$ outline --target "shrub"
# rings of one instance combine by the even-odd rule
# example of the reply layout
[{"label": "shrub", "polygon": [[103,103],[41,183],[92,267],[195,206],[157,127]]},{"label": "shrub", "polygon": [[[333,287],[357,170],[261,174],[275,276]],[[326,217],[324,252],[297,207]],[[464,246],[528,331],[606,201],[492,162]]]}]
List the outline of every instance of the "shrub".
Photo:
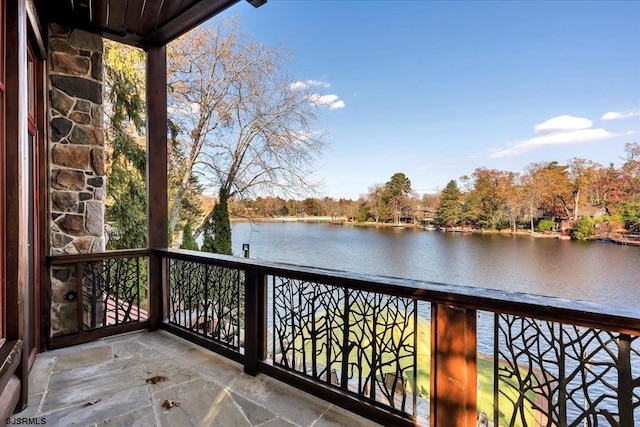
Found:
[{"label": "shrub", "polygon": [[555,226],[555,222],[553,220],[549,219],[542,219],[538,224],[536,228],[536,231],[540,232],[552,230]]},{"label": "shrub", "polygon": [[582,216],[576,223],[574,227],[574,232],[573,234],[575,239],[581,240],[585,240],[589,237],[594,233],[594,229],[595,223],[593,219],[589,216]]},{"label": "shrub", "polygon": [[192,230],[190,225],[188,221],[183,230],[183,234],[182,243],[180,246],[181,249],[194,250],[199,250],[198,245],[193,236]]}]

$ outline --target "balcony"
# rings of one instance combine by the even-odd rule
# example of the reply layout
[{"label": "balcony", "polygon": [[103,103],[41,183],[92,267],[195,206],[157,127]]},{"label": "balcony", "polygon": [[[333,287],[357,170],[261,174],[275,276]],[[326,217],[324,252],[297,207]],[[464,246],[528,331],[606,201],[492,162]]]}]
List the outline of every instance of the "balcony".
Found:
[{"label": "balcony", "polygon": [[15,418],[33,417],[46,420],[47,425],[150,425],[279,425],[283,426],[337,424],[354,426],[371,424],[371,422],[322,400],[300,392],[289,386],[266,376],[252,377],[243,373],[242,366],[230,360],[163,331],[128,333],[76,346],[40,354],[31,372],[29,406],[25,411],[14,415]]},{"label": "balcony", "polygon": [[[355,274],[181,250],[161,249],[50,257],[51,276],[68,280],[68,292],[53,291],[50,301],[59,313],[72,313],[75,323],[59,329],[50,339],[51,348],[98,341],[40,355],[32,384],[33,401],[27,413],[71,421],[80,406],[88,423],[120,412],[136,418],[156,416],[157,422],[204,422],[210,410],[221,411],[231,408],[223,402],[237,402],[229,413],[216,412],[222,417],[253,413],[307,425],[318,419],[343,425],[376,422],[387,425],[475,425],[479,413],[486,415],[489,425],[530,426],[594,425],[631,426],[640,423],[640,322],[633,310],[522,294]],[[162,332],[115,335],[149,327],[154,295],[146,292],[147,275],[160,277],[162,293],[156,293]],[[159,257],[160,273],[151,271],[151,257]],[[333,404],[369,419],[346,415]],[[161,408],[164,402],[180,402],[179,407]],[[97,358],[94,367],[83,365],[92,357]],[[224,387],[224,401],[216,403]],[[78,357],[80,350],[94,356]],[[284,383],[306,392],[298,393]]]},{"label": "balcony", "polygon": [[[5,125],[0,140],[0,264],[0,413],[10,412],[27,401],[25,382],[29,377],[31,397],[28,407],[15,416],[47,416],[48,424],[117,422],[202,423],[211,409],[246,414],[248,424],[280,424],[278,417],[300,424],[323,423],[352,424],[369,423],[349,414],[356,413],[385,425],[474,426],[479,411],[494,425],[640,425],[640,318],[637,311],[526,295],[398,279],[391,279],[182,251],[162,249],[52,257],[52,227],[61,213],[50,210],[52,181],[63,168],[79,201],[88,181],[103,184],[104,167],[87,166],[85,171],[51,162],[52,145],[62,143],[49,121],[64,118],[51,114],[53,53],[48,36],[62,24],[145,48],[146,53],[148,246],[161,249],[167,242],[167,118],[166,43],[238,1],[232,0],[173,2],[158,0],[141,2],[33,1],[2,1],[3,80],[0,84],[0,121]],[[67,225],[84,238],[86,220],[78,210]],[[209,396],[181,386],[212,379]],[[52,351],[39,354],[33,373],[28,373],[30,358],[45,347]],[[102,191],[95,190],[94,211],[102,212]],[[72,95],[82,105],[100,100],[82,99],[84,89]],[[224,381],[234,378],[241,390],[229,386],[218,394]],[[103,152],[102,144],[86,144],[85,151]],[[166,400],[181,403],[170,408],[157,407]],[[110,20],[97,4],[109,5]],[[284,401],[296,402],[292,415]],[[303,391],[293,392],[278,381]],[[100,230],[103,217],[93,222]],[[81,47],[80,56],[91,53]],[[256,7],[264,2],[249,0]]]}]

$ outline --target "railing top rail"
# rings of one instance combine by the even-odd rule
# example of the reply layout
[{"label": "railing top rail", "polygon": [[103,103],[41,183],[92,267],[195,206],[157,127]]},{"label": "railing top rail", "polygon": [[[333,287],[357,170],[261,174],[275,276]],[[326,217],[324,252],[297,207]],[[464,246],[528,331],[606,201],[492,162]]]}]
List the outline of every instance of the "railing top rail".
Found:
[{"label": "railing top rail", "polygon": [[153,251],[159,255],[169,258],[235,268],[250,269],[265,274],[278,275],[363,290],[411,298],[441,304],[446,304],[471,309],[517,315],[584,326],[617,331],[634,335],[640,335],[640,310],[636,308],[592,303],[588,302],[499,290],[390,277],[378,276],[296,265],[186,250],[161,248]]},{"label": "railing top rail", "polygon": [[47,259],[50,265],[61,265],[72,264],[80,262],[92,262],[106,259],[125,258],[133,258],[143,256],[149,256],[150,252],[150,249],[145,248],[141,249],[136,249],[112,251],[108,251],[96,253],[62,255],[47,256]]}]

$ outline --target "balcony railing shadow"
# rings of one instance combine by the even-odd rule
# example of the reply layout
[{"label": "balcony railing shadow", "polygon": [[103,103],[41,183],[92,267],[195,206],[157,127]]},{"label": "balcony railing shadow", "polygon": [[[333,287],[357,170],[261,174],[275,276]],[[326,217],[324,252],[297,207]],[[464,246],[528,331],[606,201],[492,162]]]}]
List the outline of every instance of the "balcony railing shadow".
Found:
[{"label": "balcony railing shadow", "polygon": [[[477,414],[484,412],[492,425],[595,425],[632,426],[640,420],[640,323],[637,312],[623,307],[606,307],[582,302],[442,284],[363,275],[181,250],[160,249],[152,252],[163,259],[163,321],[159,327],[244,365],[245,373],[268,375],[386,425],[475,425]],[[129,322],[89,329],[50,338],[55,347],[149,325],[143,315]],[[86,282],[96,279],[83,264],[101,258],[103,273],[114,259],[129,259],[142,254],[116,252],[83,257],[50,258],[53,266],[72,262],[83,275],[77,281],[77,289],[87,289]],[[78,319],[97,300],[108,300],[116,284],[105,285],[80,306],[78,301]],[[128,312],[136,303],[125,301]]]},{"label": "balcony railing shadow", "polygon": [[242,365],[164,331],[139,331],[98,339],[92,342],[54,350],[39,355],[30,374],[29,403],[27,408],[9,419],[7,425],[30,424],[61,426],[119,425],[128,426],[275,425],[286,426],[320,424],[359,426],[374,424],[367,420],[266,376],[254,377],[244,374]]}]

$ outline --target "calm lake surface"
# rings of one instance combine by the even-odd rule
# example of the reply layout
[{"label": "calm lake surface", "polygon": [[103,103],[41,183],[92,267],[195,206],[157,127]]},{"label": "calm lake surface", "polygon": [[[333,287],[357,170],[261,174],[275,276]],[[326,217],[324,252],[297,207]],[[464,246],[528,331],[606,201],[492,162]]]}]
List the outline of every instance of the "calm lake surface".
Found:
[{"label": "calm lake surface", "polygon": [[504,290],[640,308],[640,247],[494,234],[448,233],[401,228],[356,227],[291,222],[287,223],[232,223],[233,253],[240,255],[243,243],[249,243],[251,258],[363,273]]}]

